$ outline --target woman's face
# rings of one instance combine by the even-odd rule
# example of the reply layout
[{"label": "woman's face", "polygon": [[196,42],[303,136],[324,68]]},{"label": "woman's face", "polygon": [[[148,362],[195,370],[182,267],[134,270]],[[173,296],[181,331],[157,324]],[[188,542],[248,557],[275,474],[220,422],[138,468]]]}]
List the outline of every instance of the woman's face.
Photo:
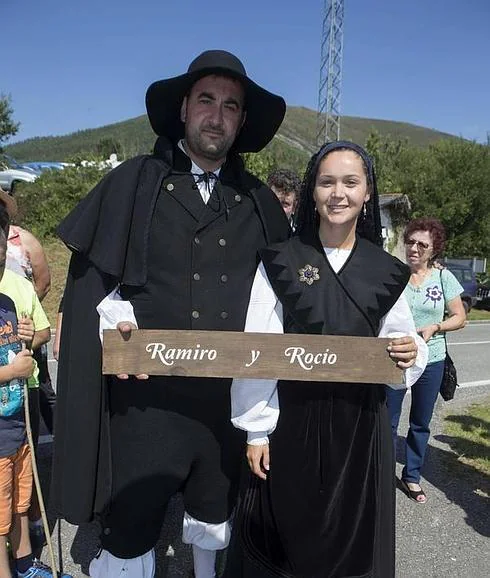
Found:
[{"label": "woman's face", "polygon": [[433,255],[433,244],[430,232],[428,231],[423,231],[419,230],[411,233],[408,237],[405,242],[406,260],[409,266],[418,266],[427,264]]},{"label": "woman's face", "polygon": [[319,164],[313,196],[320,219],[326,224],[337,226],[354,226],[365,202],[369,199],[367,180],[362,159],[355,152],[348,150],[331,151]]}]

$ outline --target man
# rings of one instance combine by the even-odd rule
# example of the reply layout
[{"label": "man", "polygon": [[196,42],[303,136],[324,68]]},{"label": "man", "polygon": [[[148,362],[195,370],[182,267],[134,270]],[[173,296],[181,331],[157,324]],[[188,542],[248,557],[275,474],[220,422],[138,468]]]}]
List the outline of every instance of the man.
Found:
[{"label": "man", "polygon": [[[98,338],[99,320],[95,308],[116,286],[140,329],[243,330],[248,299],[258,260],[257,251],[269,243],[287,238],[290,229],[278,202],[269,189],[245,170],[238,152],[258,152],[270,141],[281,123],[286,109],[283,99],[264,90],[249,79],[237,57],[225,51],[206,51],[192,62],[186,74],[151,84],[146,97],[149,120],[158,137],[153,154],[129,160],[108,175],[61,224],[58,234],[73,251],[64,299],[59,372],[59,405],[56,432],[52,499],[59,514],[75,524],[99,517],[102,525],[102,553],[91,564],[91,576],[109,578],[124,571],[132,578],[154,576],[154,547],[170,496],[181,490],[185,508],[183,540],[193,546],[195,577],[214,577],[215,551],[227,547],[230,532],[228,521],[233,510],[245,440],[230,425],[229,380],[167,377],[108,379],[101,376],[101,350]],[[124,315],[118,328],[131,331],[130,317]]]},{"label": "man", "polygon": [[267,180],[267,184],[276,195],[279,200],[290,223],[293,227],[295,213],[299,198],[301,183],[300,179],[295,172],[287,169],[277,169],[271,172]]}]

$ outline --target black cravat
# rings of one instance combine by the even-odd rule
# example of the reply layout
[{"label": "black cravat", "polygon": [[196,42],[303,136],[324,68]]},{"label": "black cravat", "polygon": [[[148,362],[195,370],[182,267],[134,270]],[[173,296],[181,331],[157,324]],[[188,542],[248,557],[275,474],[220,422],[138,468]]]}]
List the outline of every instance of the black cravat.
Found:
[{"label": "black cravat", "polygon": [[197,175],[196,184],[204,182],[208,191],[210,195],[207,204],[214,212],[219,212],[221,207],[221,200],[220,188],[218,183],[218,179],[217,175],[213,172],[206,172],[206,171],[201,174]]}]

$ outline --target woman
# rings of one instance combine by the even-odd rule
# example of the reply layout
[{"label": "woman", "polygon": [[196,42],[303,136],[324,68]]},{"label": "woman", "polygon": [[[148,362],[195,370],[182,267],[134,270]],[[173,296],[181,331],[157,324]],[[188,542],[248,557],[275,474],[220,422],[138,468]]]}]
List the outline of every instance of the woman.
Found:
[{"label": "woman", "polygon": [[[393,455],[384,384],[362,385],[356,384],[234,379],[232,387],[232,420],[235,426],[248,431],[247,460],[253,473],[239,511],[237,524],[245,555],[233,568],[233,552],[230,556],[229,576],[263,577],[270,576],[307,578],[360,577],[385,578],[394,576],[394,492]],[[408,267],[381,249],[382,242],[378,200],[372,161],[362,148],[348,141],[327,144],[310,160],[301,194],[296,237],[265,250],[254,282],[247,316],[246,331],[393,337],[389,354],[406,372],[407,386],[423,372],[425,345],[420,338],[418,367],[413,366],[417,353],[415,325],[402,293],[409,276]]]},{"label": "woman", "polygon": [[[433,265],[436,258],[442,255],[445,244],[445,230],[438,220],[430,218],[421,218],[410,221],[404,233],[404,239],[406,250],[406,259],[411,271],[410,279],[405,290],[405,295],[413,315],[418,332],[428,344],[429,354],[428,364],[424,372],[412,388],[409,431],[406,440],[406,460],[401,479],[401,485],[409,498],[421,504],[428,500],[420,485],[420,477],[430,433],[430,423],[443,375],[446,346],[444,333],[462,328],[465,324],[466,314],[460,295],[464,290],[452,273],[448,269],[441,270]],[[387,390],[387,396],[393,436],[396,448],[397,430],[405,391]],[[449,317],[444,319],[446,309]]]}]

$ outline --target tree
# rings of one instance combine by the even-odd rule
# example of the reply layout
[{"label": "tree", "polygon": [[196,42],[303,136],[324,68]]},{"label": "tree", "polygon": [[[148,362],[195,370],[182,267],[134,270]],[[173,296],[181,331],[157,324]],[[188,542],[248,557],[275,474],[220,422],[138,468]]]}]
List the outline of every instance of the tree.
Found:
[{"label": "tree", "polygon": [[473,256],[486,257],[490,254],[490,147],[462,139],[444,139],[425,148],[409,146],[407,142],[383,137],[376,133],[371,133],[365,145],[374,160],[376,168],[380,192],[403,192],[409,197],[412,208],[412,217],[433,217],[439,219],[445,227],[447,236],[446,255],[456,257],[469,257]]},{"label": "tree", "polygon": [[13,121],[13,110],[11,106],[11,97],[0,93],[0,151],[2,147],[2,142],[7,141],[10,137],[15,135],[18,131],[20,124]]},{"label": "tree", "polygon": [[431,216],[440,219],[446,228],[447,238],[446,252],[449,256],[469,257],[473,256],[486,257],[490,254],[490,147],[461,139],[442,140],[426,149],[412,150],[411,159],[405,166],[405,173],[399,176],[404,190],[409,195],[412,205],[414,217]]},{"label": "tree", "polygon": [[[17,187],[16,195],[19,211],[15,221],[31,232],[41,241],[55,236],[57,227],[60,222],[101,179],[108,172],[108,168],[100,168],[98,161],[94,163],[92,156],[92,162],[84,166],[79,162],[60,170],[44,171],[33,183],[22,183]],[[88,158],[83,154],[84,160]]]},{"label": "tree", "polygon": [[122,152],[122,146],[120,142],[115,139],[111,137],[106,137],[101,139],[100,139],[96,146],[96,151],[99,156],[104,160],[108,160],[111,154],[116,154],[120,159]]},{"label": "tree", "polygon": [[264,182],[266,182],[269,175],[276,167],[275,159],[267,150],[263,150],[257,153],[244,153],[242,156],[247,170],[249,171]]},{"label": "tree", "polygon": [[401,186],[400,179],[409,149],[407,140],[398,139],[394,140],[388,137],[381,136],[378,131],[372,131],[367,138],[365,147],[372,158],[375,166],[378,188],[382,193],[390,193],[401,192]]}]

